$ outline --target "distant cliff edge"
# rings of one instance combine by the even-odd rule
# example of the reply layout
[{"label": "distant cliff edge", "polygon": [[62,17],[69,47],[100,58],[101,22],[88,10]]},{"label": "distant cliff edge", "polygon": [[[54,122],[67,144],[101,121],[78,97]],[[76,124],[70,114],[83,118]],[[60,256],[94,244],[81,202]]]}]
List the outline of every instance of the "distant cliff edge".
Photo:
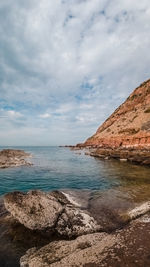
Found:
[{"label": "distant cliff edge", "polygon": [[138,87],[133,92],[122,105],[120,105],[110,117],[100,126],[95,134],[91,137],[86,140],[85,143],[76,146],[86,146],[108,148],[123,148],[150,149],[150,80],[147,80]]}]

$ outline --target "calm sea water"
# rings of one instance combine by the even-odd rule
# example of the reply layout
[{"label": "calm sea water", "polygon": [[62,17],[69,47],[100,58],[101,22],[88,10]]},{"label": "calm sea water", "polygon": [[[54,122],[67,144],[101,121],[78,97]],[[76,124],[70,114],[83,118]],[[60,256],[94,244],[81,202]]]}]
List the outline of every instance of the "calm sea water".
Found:
[{"label": "calm sea water", "polygon": [[[8,192],[16,190],[26,191],[32,189],[41,189],[45,191],[60,189],[77,189],[104,190],[114,188],[121,186],[127,187],[129,183],[131,185],[139,184],[150,185],[150,168],[133,165],[129,163],[121,162],[115,160],[113,161],[106,161],[84,155],[84,152],[72,151],[68,148],[50,147],[17,147],[17,149],[22,149],[32,154],[32,158],[33,166],[27,167],[12,168],[0,170],[0,196]],[[15,146],[10,148],[16,148]]]}]

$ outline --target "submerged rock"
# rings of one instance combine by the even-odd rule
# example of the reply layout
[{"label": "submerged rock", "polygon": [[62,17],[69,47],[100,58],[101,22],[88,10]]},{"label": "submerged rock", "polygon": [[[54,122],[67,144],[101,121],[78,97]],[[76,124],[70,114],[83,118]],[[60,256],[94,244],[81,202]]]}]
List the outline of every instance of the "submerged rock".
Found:
[{"label": "submerged rock", "polygon": [[15,192],[6,194],[4,198],[4,202],[6,209],[10,212],[13,217],[26,227],[32,230],[47,230],[59,233],[61,235],[69,237],[82,235],[82,234],[95,232],[101,229],[101,228],[93,218],[87,212],[82,210],[71,203],[69,201],[63,193],[59,192],[53,192],[49,194],[39,191],[31,191],[27,193]]}]

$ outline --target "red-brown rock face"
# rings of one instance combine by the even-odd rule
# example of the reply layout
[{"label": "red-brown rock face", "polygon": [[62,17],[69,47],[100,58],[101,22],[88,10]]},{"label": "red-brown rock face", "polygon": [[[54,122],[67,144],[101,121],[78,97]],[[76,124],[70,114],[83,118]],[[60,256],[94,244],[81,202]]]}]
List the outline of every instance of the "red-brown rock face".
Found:
[{"label": "red-brown rock face", "polygon": [[150,148],[150,80],[148,80],[135,89],[133,92],[122,105],[117,108],[113,114],[99,127],[97,131],[92,137],[88,138],[84,144],[86,146],[112,147],[116,148],[120,147],[125,148],[131,147],[136,148]]}]

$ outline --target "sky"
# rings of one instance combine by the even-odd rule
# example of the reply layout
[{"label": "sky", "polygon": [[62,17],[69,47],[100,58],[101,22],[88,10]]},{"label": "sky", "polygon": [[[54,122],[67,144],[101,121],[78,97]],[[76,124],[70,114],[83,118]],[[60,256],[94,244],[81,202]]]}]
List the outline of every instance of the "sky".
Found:
[{"label": "sky", "polygon": [[80,143],[93,134],[100,125],[128,96],[142,82],[150,78],[150,0],[48,0],[0,0],[0,145],[4,146],[27,145],[59,145]]}]

